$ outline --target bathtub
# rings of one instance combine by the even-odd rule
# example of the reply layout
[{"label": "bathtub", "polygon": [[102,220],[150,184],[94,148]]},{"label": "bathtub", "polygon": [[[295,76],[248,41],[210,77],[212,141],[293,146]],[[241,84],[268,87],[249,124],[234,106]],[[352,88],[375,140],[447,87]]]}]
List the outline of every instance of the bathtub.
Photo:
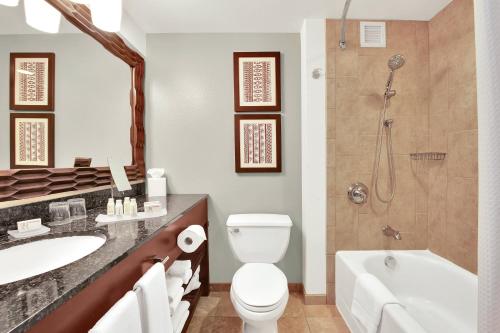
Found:
[{"label": "bathtub", "polygon": [[[337,308],[349,327],[352,333],[363,332],[350,310],[356,277],[362,273],[370,273],[377,277],[395,296],[403,306],[390,304],[384,307],[379,333],[472,333],[477,332],[477,276],[465,270],[445,259],[429,251],[341,251],[336,253],[335,272],[335,284]],[[385,265],[385,259],[391,255],[395,260],[392,268]]]}]

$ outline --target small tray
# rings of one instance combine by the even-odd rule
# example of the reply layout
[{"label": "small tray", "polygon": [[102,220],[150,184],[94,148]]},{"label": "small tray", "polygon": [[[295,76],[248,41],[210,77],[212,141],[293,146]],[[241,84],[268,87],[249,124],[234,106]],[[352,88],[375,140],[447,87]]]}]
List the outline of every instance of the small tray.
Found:
[{"label": "small tray", "polygon": [[117,216],[110,216],[103,214],[99,214],[95,220],[97,222],[101,224],[105,224],[125,222],[144,220],[149,219],[161,217],[167,215],[167,211],[164,207],[160,212],[151,213],[139,212],[137,216],[130,216],[124,215],[119,217]]},{"label": "small tray", "polygon": [[49,232],[50,232],[50,228],[42,225],[41,227],[35,230],[24,232],[20,232],[17,230],[8,230],[8,234],[12,237],[16,239],[23,239],[41,235],[45,234]]}]

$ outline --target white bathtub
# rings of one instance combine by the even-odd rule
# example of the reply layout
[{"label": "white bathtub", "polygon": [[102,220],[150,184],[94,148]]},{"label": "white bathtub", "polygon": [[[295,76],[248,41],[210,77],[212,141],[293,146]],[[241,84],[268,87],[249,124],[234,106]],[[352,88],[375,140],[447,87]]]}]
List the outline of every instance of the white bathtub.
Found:
[{"label": "white bathtub", "polygon": [[[362,332],[350,310],[353,296],[354,283],[358,275],[366,272],[374,275],[394,294],[404,307],[397,305],[385,305],[379,333],[472,333],[477,332],[477,276],[465,270],[445,259],[431,252],[427,251],[341,251],[336,253],[335,274],[336,303],[339,311],[349,327],[352,333]],[[395,257],[396,263],[393,269],[386,267],[384,261],[387,256]]]}]

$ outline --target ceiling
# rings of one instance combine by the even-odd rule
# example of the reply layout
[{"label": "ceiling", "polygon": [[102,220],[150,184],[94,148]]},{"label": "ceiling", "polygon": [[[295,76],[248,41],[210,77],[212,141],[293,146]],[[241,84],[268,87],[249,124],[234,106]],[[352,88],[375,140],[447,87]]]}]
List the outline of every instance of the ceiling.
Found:
[{"label": "ceiling", "polygon": [[[276,33],[299,32],[304,18],[341,18],[345,0],[192,0],[124,0],[124,7],[132,19],[147,33],[194,33],[255,32]],[[369,19],[429,20],[442,9],[453,0],[352,0],[348,18]]]},{"label": "ceiling", "polygon": [[[43,34],[45,33],[28,26],[25,22],[25,18],[24,11],[23,2],[21,1],[19,6],[15,7],[11,7],[5,6],[0,5],[0,35],[21,34]],[[61,20],[60,33],[81,33],[81,31],[62,17]]]},{"label": "ceiling", "polygon": [[[300,31],[303,20],[307,18],[341,18],[345,0],[189,0],[123,0],[125,10],[136,24],[146,33],[222,33],[241,32],[248,33],[252,32],[263,33],[292,33]],[[370,19],[429,20],[442,9],[453,0],[352,0],[348,14],[348,18],[361,19]],[[14,7],[0,6],[0,34],[31,34],[40,32],[27,26],[24,19],[24,11],[21,0],[20,6]],[[61,22],[60,33],[76,33],[81,32],[63,18]]]}]

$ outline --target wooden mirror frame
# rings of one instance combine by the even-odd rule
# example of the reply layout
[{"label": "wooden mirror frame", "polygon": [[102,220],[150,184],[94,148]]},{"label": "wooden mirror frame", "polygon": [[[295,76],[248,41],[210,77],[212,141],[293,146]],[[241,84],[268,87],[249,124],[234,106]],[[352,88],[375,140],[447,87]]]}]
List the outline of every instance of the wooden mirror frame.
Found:
[{"label": "wooden mirror frame", "polygon": [[[131,84],[130,101],[132,112],[132,123],[130,131],[130,140],[132,148],[132,165],[125,167],[127,175],[130,181],[143,179],[145,174],[144,147],[145,136],[144,125],[144,79],[145,63],[143,57],[127,45],[117,34],[103,31],[93,25],[89,8],[84,5],[77,4],[67,0],[45,0],[54,7],[70,22],[79,29],[93,38],[112,54],[121,59],[131,67]],[[30,198],[64,192],[76,191],[111,184],[111,174],[108,167],[85,167],[83,168],[56,168],[18,169],[0,170],[0,202]]]}]

